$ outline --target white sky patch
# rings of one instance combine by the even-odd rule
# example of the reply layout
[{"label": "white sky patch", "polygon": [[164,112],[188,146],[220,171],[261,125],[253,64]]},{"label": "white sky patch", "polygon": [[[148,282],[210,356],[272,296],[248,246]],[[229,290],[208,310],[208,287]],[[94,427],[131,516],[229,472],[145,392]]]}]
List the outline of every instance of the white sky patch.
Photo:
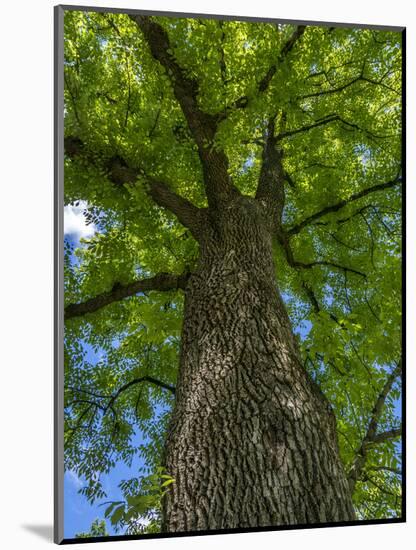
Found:
[{"label": "white sky patch", "polygon": [[64,234],[68,236],[71,235],[74,239],[78,240],[81,238],[87,238],[92,236],[96,230],[95,224],[92,223],[87,225],[83,211],[88,206],[86,201],[79,201],[78,206],[72,205],[68,205],[64,207]]},{"label": "white sky patch", "polygon": [[148,526],[150,523],[150,518],[147,518],[142,516],[142,517],[139,518],[139,523],[144,527]]},{"label": "white sky patch", "polygon": [[69,469],[66,473],[73,485],[78,489],[84,485],[82,481],[74,471],[70,470]]}]

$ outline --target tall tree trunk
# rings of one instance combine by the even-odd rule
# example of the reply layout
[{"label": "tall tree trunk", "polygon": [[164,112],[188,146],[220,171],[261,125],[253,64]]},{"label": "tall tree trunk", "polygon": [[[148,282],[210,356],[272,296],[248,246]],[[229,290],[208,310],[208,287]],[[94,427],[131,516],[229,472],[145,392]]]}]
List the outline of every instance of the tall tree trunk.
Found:
[{"label": "tall tree trunk", "polygon": [[180,370],[177,385],[177,398],[165,447],[165,468],[176,479],[164,500],[162,530],[173,532],[346,521],[355,519],[350,492],[339,456],[334,415],[325,397],[303,368],[296,340],[277,286],[272,254],[272,231],[259,201],[239,195],[222,210],[212,213],[200,241],[200,258],[197,270],[191,275],[186,291]]}]

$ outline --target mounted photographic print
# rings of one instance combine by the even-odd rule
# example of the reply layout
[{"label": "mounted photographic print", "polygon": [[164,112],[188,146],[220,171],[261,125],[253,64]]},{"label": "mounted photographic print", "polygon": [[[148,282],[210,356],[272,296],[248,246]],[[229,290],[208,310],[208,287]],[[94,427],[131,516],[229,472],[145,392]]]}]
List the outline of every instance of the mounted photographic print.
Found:
[{"label": "mounted photographic print", "polygon": [[402,321],[404,134],[404,28],[354,25],[61,6],[55,7],[56,212],[55,542],[65,543],[405,521],[402,446],[402,371],[404,367]]}]

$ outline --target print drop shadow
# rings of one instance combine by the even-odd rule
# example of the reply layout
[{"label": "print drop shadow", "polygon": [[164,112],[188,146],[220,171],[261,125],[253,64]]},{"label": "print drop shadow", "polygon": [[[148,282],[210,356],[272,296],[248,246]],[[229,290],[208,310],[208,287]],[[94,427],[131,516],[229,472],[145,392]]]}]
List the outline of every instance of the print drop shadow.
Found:
[{"label": "print drop shadow", "polygon": [[26,524],[21,526],[26,530],[49,542],[53,542],[53,528],[52,524],[38,524],[30,525]]}]

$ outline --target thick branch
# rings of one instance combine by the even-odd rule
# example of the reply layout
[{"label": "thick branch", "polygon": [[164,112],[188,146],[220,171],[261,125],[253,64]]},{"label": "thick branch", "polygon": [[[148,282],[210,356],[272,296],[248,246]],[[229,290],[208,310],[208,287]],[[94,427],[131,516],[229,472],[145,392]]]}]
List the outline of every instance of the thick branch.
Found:
[{"label": "thick branch", "polygon": [[65,320],[94,312],[112,303],[134,295],[140,292],[159,291],[167,291],[180,289],[184,289],[189,277],[189,273],[178,275],[162,273],[150,278],[138,280],[126,285],[116,284],[111,291],[100,294],[84,302],[67,305],[64,311],[65,316]]},{"label": "thick branch", "polygon": [[[282,216],[285,200],[285,195],[284,180],[288,181],[289,184],[293,186],[293,180],[285,173],[282,162],[283,154],[283,149],[276,144],[278,140],[275,136],[275,117],[269,117],[267,130],[263,144],[262,159],[262,164],[256,192],[256,199],[261,200],[266,207],[267,215],[271,222],[272,226],[279,228],[282,222]],[[266,74],[260,82],[258,86],[258,92],[262,93],[266,91],[271,81],[279,66],[285,59],[296,43],[305,31],[306,26],[298,26],[286,42],[281,49],[276,63],[271,66]],[[286,114],[282,113],[281,123],[286,120]],[[241,98],[236,102],[239,107],[241,103]],[[247,105],[247,101],[243,104]]]},{"label": "thick branch", "polygon": [[184,198],[172,191],[167,184],[153,177],[146,175],[143,169],[129,165],[125,159],[118,155],[113,156],[109,159],[105,160],[101,154],[90,152],[81,139],[75,136],[69,136],[64,139],[65,150],[65,154],[71,159],[79,158],[97,167],[104,167],[108,178],[114,185],[119,186],[130,183],[136,183],[139,177],[143,179],[145,183],[146,191],[158,205],[168,209],[177,217],[181,224],[188,228],[197,239],[202,220],[203,211]]},{"label": "thick branch", "polygon": [[207,196],[209,204],[215,206],[218,201],[225,201],[238,192],[231,182],[228,172],[228,160],[223,151],[214,149],[214,140],[220,118],[202,111],[198,105],[198,82],[194,79],[189,77],[175,59],[167,32],[157,23],[148,16],[138,15],[130,15],[130,17],[140,28],[149,46],[152,56],[164,67],[171,82],[175,96],[179,103],[198,148],[199,155],[202,165]]},{"label": "thick branch", "polygon": [[328,206],[313,214],[291,228],[287,230],[287,234],[291,236],[300,232],[302,229],[316,220],[330,213],[336,212],[347,205],[372,193],[391,188],[399,184],[402,180],[400,176],[397,177],[384,183],[378,184],[362,190],[351,195],[351,196],[336,203]]},{"label": "thick branch", "polygon": [[204,141],[208,139],[213,139],[216,129],[216,120],[215,116],[207,114],[200,110],[197,100],[198,90],[198,82],[194,79],[190,78],[178,64],[174,56],[168,35],[164,28],[154,21],[151,17],[142,15],[130,15],[130,17],[138,26],[141,30],[149,46],[152,55],[165,69],[171,81],[175,96],[181,107],[190,129],[199,147],[204,147]]},{"label": "thick branch", "polygon": [[148,186],[147,192],[158,205],[166,208],[176,215],[181,224],[188,228],[196,239],[198,240],[204,217],[204,210],[197,207],[188,200],[172,191],[167,184],[153,178],[148,177],[146,182]]},{"label": "thick branch", "polygon": [[401,435],[401,428],[394,429],[378,434],[377,430],[383,411],[386,399],[393,386],[396,379],[401,374],[402,364],[401,359],[387,378],[385,383],[380,393],[377,398],[370,417],[368,427],[349,472],[348,477],[351,490],[353,491],[356,483],[360,476],[365,465],[367,450],[373,445],[392,439]]},{"label": "thick branch", "polygon": [[280,227],[285,197],[284,185],[285,175],[282,162],[283,151],[276,146],[276,139],[274,136],[275,125],[273,116],[269,120],[262,153],[262,163],[255,198],[263,201],[272,223],[277,223]]},{"label": "thick branch", "polygon": [[127,163],[125,159],[118,155],[113,155],[110,159],[99,151],[93,151],[84,143],[82,139],[75,135],[71,135],[64,138],[64,150],[67,157],[72,160],[79,159],[104,171],[110,182],[117,186],[121,187],[127,183],[136,183],[137,178],[144,173],[140,168],[131,166]]}]

